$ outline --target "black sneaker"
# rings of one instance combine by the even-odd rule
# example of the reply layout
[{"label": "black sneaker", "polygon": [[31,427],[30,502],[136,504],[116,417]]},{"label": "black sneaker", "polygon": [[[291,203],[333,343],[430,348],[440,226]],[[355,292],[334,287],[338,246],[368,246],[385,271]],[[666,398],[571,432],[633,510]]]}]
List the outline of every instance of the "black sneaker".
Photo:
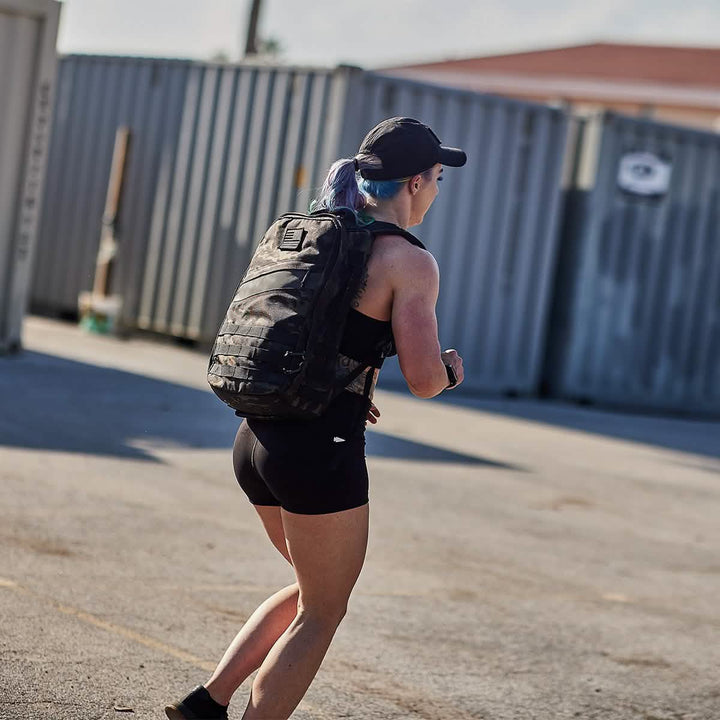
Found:
[{"label": "black sneaker", "polygon": [[198,686],[182,700],[165,707],[165,712],[169,720],[228,720],[227,707],[221,706],[213,700],[204,686]]}]

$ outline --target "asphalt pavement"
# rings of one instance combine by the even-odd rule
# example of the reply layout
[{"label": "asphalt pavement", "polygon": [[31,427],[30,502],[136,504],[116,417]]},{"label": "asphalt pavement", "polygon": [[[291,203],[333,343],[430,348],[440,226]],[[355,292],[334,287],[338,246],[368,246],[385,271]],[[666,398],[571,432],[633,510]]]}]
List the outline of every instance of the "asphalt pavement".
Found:
[{"label": "asphalt pavement", "polygon": [[[375,399],[383,418],[368,434],[371,504],[370,542],[366,564],[332,647],[294,720],[362,719],[487,720],[718,720],[720,711],[720,423],[614,412],[541,401],[470,399],[451,394],[426,402],[403,392],[379,391]],[[72,324],[33,317],[26,320],[24,352],[0,360],[0,720],[162,718],[163,705],[205,680],[237,630],[260,602],[292,579],[290,568],[271,546],[232,473],[230,451],[238,420],[206,388],[204,353],[151,339],[124,340],[87,334]],[[239,719],[250,689],[246,682],[234,697],[229,717]]]}]

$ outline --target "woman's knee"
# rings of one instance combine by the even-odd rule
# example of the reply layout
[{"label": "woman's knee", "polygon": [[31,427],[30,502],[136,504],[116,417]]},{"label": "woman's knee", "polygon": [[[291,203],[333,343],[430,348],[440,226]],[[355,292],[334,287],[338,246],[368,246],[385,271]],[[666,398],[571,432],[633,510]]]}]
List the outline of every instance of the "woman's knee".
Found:
[{"label": "woman's knee", "polygon": [[299,622],[306,623],[310,623],[333,629],[336,629],[347,613],[348,605],[348,598],[339,598],[335,599],[327,598],[316,599],[304,597],[301,591],[298,596],[297,611],[297,617]]}]

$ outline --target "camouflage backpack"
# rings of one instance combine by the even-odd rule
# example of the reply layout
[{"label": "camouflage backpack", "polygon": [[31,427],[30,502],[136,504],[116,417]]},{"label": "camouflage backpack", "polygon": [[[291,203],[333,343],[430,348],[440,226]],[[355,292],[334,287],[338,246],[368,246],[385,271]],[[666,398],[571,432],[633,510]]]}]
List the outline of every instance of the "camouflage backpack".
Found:
[{"label": "camouflage backpack", "polygon": [[360,366],[341,379],[336,376],[336,361],[348,312],[359,287],[375,235],[396,234],[423,248],[422,243],[410,233],[392,224],[376,221],[366,225],[359,224],[354,214],[348,211],[329,212],[322,211],[310,214],[288,213],[276,220],[264,235],[230,304],[212,350],[208,370],[208,381],[216,395],[240,416],[260,418],[311,418],[320,416],[339,392],[367,368]]}]

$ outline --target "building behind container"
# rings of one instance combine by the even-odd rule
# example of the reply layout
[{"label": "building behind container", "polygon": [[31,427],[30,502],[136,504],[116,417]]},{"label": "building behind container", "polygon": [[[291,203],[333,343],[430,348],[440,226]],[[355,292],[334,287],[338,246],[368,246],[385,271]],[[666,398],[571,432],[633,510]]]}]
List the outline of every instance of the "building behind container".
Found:
[{"label": "building behind container", "polygon": [[594,44],[431,62],[388,68],[382,71],[392,75],[482,92],[490,92],[535,102],[543,102],[572,109],[575,114],[588,115],[608,110],[624,114],[711,130],[720,131],[720,47],[653,46],[609,43]]},{"label": "building behind container", "polygon": [[55,77],[55,48],[61,4],[52,0],[0,0],[0,353],[20,348],[22,320],[26,306],[45,175],[47,140],[51,121],[52,93]]}]

